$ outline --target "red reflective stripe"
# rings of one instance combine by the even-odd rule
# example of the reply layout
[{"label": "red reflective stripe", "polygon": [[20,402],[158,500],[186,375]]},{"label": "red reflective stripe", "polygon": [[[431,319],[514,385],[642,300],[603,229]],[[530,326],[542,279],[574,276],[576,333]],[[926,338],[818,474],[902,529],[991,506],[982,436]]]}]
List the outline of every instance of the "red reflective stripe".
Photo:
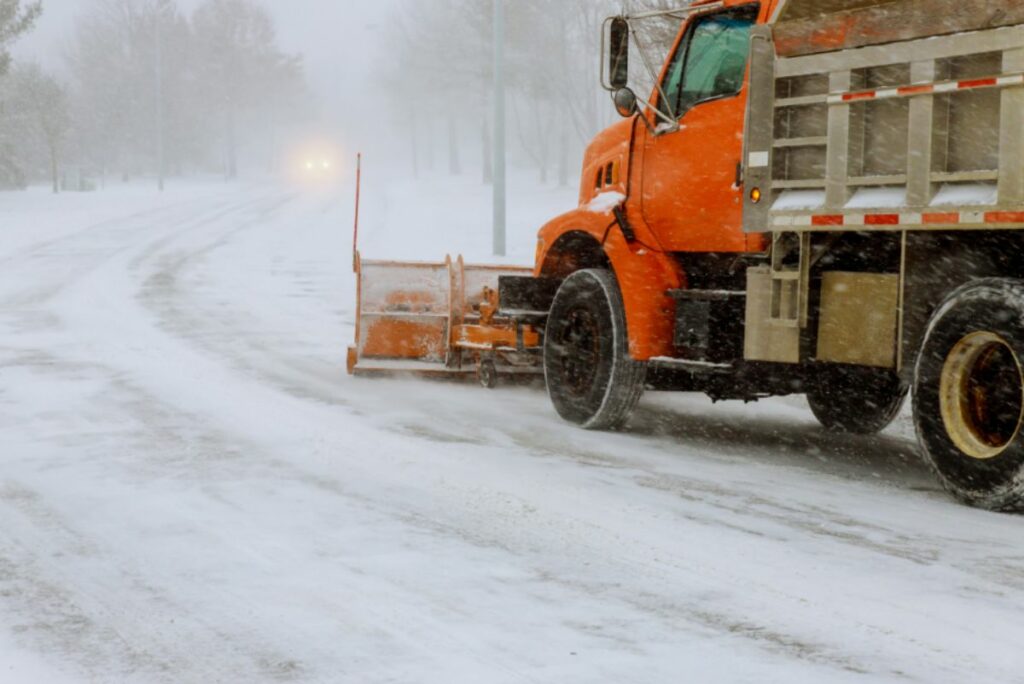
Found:
[{"label": "red reflective stripe", "polygon": [[922,215],[922,223],[926,225],[954,225],[960,223],[960,213],[927,213]]},{"label": "red reflective stripe", "polygon": [[812,226],[844,226],[844,217],[841,215],[824,215],[822,216],[816,216],[812,217]]},{"label": "red reflective stripe", "polygon": [[873,99],[876,95],[876,91],[872,90],[872,91],[859,92],[855,93],[847,93],[843,95],[843,100],[847,102],[858,100]]},{"label": "red reflective stripe", "polygon": [[985,214],[985,223],[1024,223],[1024,212],[990,212]]},{"label": "red reflective stripe", "polygon": [[900,218],[898,214],[870,214],[865,217],[865,221],[866,225],[899,225],[900,222]]},{"label": "red reflective stripe", "polygon": [[997,78],[988,78],[984,79],[981,79],[958,81],[958,87],[962,89],[966,89],[990,86],[996,86],[998,82]]},{"label": "red reflective stripe", "polygon": [[897,90],[900,95],[911,95],[932,93],[934,90],[934,85],[919,85],[913,86],[902,87]]},{"label": "red reflective stripe", "polygon": [[[1000,85],[998,76],[989,78],[971,79],[956,82],[957,89],[970,89],[988,87],[995,87]],[[896,88],[896,93],[901,96],[907,96],[921,94],[927,94],[935,92],[936,84],[922,84]],[[842,94],[841,98],[843,102],[874,99],[879,96],[877,90],[850,92]]]}]

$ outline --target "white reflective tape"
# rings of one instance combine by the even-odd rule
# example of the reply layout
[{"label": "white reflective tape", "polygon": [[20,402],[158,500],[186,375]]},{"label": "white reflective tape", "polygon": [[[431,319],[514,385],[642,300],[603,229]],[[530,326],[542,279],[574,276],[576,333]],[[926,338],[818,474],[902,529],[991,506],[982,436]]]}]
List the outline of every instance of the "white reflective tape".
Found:
[{"label": "white reflective tape", "polygon": [[842,104],[844,101],[843,94],[837,95],[829,95],[826,101],[830,104]]},{"label": "white reflective tape", "polygon": [[812,226],[812,215],[776,215],[773,220],[774,227],[808,227]]},{"label": "white reflective tape", "polygon": [[901,214],[899,219],[901,225],[922,225],[922,215],[919,213],[907,213],[905,214]]},{"label": "white reflective tape", "polygon": [[751,152],[749,155],[748,166],[751,168],[763,168],[768,166],[770,158],[769,152],[765,151],[759,152]]},{"label": "white reflective tape", "polygon": [[1024,75],[1012,75],[1010,76],[1004,76],[997,79],[997,82],[1000,86],[1024,84]]},{"label": "white reflective tape", "polygon": [[985,223],[985,216],[984,212],[961,212],[960,218],[961,224],[980,224]]},{"label": "white reflective tape", "polygon": [[863,214],[846,214],[844,220],[844,225],[866,225],[865,215]]},{"label": "white reflective tape", "polygon": [[939,83],[934,86],[934,92],[939,93],[951,92],[955,91],[959,89],[959,84],[956,82],[951,82],[947,83]]},{"label": "white reflective tape", "polygon": [[876,91],[875,96],[876,99],[887,99],[897,97],[899,93],[898,89],[894,88],[889,89],[884,89]]}]

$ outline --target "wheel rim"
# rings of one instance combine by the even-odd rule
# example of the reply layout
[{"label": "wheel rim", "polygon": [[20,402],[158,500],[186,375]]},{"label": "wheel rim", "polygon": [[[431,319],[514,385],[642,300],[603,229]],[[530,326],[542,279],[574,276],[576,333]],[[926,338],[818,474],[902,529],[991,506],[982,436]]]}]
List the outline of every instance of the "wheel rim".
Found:
[{"label": "wheel rim", "polygon": [[1017,354],[1002,337],[992,332],[976,332],[965,337],[955,345],[947,357],[942,370],[940,386],[940,409],[947,433],[957,447],[968,457],[981,460],[993,459],[1003,453],[1019,434],[1024,410],[1024,377]]},{"label": "wheel rim", "polygon": [[559,347],[560,365],[563,384],[574,396],[586,395],[594,384],[598,363],[600,338],[599,329],[596,319],[587,309],[575,309],[568,314],[562,333]]}]

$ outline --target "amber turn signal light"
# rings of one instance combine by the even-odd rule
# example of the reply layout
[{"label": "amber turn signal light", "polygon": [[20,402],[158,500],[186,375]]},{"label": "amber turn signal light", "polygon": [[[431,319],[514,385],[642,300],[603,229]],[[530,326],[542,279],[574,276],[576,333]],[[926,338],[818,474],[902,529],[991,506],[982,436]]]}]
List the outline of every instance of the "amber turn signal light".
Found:
[{"label": "amber turn signal light", "polygon": [[762,193],[759,188],[755,188],[750,192],[750,197],[751,201],[756,204],[760,202],[762,197]]}]

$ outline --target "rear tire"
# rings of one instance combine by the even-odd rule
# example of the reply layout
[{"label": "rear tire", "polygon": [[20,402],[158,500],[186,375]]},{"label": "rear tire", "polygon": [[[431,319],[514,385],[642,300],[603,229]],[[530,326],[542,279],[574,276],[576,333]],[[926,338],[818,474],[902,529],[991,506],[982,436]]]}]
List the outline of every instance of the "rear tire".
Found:
[{"label": "rear tire", "polygon": [[914,420],[918,438],[926,456],[945,488],[964,503],[991,510],[1024,510],[1024,438],[1020,432],[1024,415],[1024,282],[1008,279],[983,279],[954,290],[938,308],[929,325],[916,367],[914,386]]},{"label": "rear tire", "polygon": [[629,355],[624,305],[617,282],[609,270],[589,269],[576,272],[565,280],[556,294],[547,322],[544,343],[544,372],[549,395],[556,410],[565,420],[593,430],[610,430],[622,427],[632,413],[643,392],[647,363],[633,361]]},{"label": "rear tire", "polygon": [[832,431],[866,435],[878,433],[889,425],[900,411],[908,392],[907,386],[890,370],[867,367],[835,365],[821,367],[810,383],[807,393],[807,400],[814,415],[825,428]]}]

